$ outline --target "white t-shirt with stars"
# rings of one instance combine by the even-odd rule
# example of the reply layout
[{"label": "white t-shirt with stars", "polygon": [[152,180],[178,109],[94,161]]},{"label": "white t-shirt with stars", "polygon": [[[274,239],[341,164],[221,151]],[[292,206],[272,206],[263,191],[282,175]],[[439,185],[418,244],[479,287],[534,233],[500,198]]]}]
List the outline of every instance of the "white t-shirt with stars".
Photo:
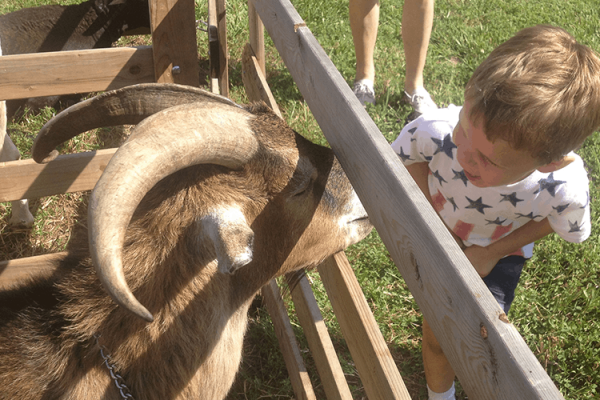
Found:
[{"label": "white t-shirt with stars", "polygon": [[[582,242],[590,235],[591,229],[589,201],[589,181],[581,158],[572,152],[576,159],[565,167],[551,173],[534,172],[524,179],[514,184],[484,188],[478,188],[469,182],[456,158],[456,146],[452,140],[452,132],[458,121],[461,107],[451,106],[427,113],[405,126],[391,146],[405,165],[420,162],[428,162],[430,171],[428,182],[434,208],[448,227],[461,238],[467,246],[474,245],[485,246],[511,233],[531,220],[540,221],[547,217],[553,230],[564,239],[570,242]],[[532,256],[533,242],[515,253],[528,258]]]}]

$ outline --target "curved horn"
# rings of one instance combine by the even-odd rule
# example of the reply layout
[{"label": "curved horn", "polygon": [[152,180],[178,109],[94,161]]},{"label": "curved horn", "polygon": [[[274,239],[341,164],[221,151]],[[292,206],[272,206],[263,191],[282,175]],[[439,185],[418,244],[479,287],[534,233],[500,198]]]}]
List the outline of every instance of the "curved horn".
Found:
[{"label": "curved horn", "polygon": [[188,104],[166,109],[146,119],[137,126],[127,142],[118,149],[106,168],[92,193],[89,206],[90,247],[94,264],[102,282],[113,299],[119,304],[147,321],[152,321],[152,315],[133,295],[125,280],[121,255],[127,226],[141,199],[161,179],[188,166],[205,163],[217,164],[234,169],[239,168],[251,158],[258,148],[258,143],[249,125],[253,115],[241,109],[218,104],[210,104],[200,107],[196,104]]},{"label": "curved horn", "polygon": [[240,107],[228,99],[195,87],[173,84],[159,84],[154,83],[135,85],[107,92],[95,97],[76,104],[64,110],[45,124],[38,134],[33,144],[32,153],[34,160],[39,163],[45,163],[54,159],[58,154],[55,148],[78,134],[95,128],[128,124],[133,125],[137,124],[146,118],[164,109],[178,105],[199,102],[215,102]]}]

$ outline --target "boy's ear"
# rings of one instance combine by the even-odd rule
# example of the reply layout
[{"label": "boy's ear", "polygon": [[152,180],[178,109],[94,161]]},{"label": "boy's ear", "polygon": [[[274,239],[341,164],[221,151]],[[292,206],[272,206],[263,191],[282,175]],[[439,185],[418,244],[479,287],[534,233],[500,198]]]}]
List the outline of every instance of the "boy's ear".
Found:
[{"label": "boy's ear", "polygon": [[575,156],[571,155],[566,155],[561,159],[539,167],[538,166],[537,170],[543,173],[550,173],[563,168],[565,167],[575,160]]}]

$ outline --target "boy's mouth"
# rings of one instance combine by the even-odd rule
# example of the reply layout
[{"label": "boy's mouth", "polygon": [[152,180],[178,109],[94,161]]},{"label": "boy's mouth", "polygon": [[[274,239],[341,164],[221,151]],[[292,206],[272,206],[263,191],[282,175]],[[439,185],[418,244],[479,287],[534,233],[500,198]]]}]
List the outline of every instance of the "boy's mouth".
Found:
[{"label": "boy's mouth", "polygon": [[475,176],[471,174],[465,169],[463,169],[465,175],[469,181],[475,184],[482,179],[481,178],[480,176]]}]

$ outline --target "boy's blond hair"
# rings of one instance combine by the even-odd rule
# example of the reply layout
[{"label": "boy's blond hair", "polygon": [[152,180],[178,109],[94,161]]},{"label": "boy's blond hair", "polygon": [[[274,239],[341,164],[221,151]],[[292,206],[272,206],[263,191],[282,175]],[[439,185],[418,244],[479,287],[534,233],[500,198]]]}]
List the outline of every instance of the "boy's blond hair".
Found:
[{"label": "boy's blond hair", "polygon": [[465,99],[471,103],[470,117],[478,123],[483,123],[482,127],[489,141],[504,139],[515,149],[528,151],[536,159],[544,164],[559,160],[569,152],[575,149],[600,126],[600,59],[596,53],[586,46],[580,44],[567,32],[560,28],[544,25],[522,29],[513,37],[495,49],[476,70],[466,86]]}]

